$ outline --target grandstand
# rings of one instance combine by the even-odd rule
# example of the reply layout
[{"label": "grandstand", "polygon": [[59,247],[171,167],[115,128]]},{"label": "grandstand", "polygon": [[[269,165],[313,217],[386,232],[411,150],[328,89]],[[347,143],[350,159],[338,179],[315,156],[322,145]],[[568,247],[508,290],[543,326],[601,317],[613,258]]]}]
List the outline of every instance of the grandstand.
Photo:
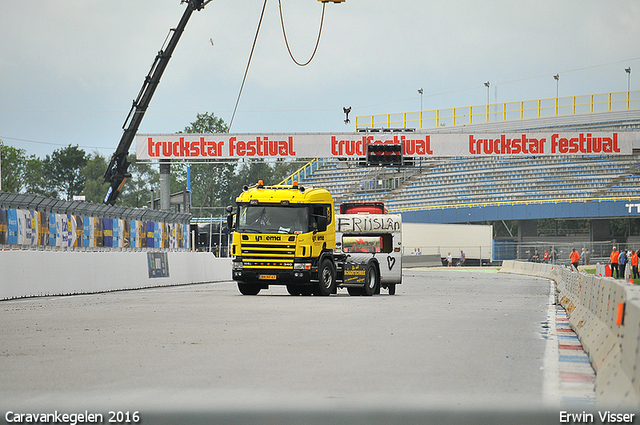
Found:
[{"label": "grandstand", "polygon": [[[413,166],[401,168],[367,167],[360,162],[326,158],[316,161],[317,167],[313,172],[298,176],[302,185],[324,187],[332,193],[336,204],[349,201],[384,201],[390,212],[401,212],[405,222],[424,223],[465,223],[492,222],[500,228],[506,228],[510,236],[494,239],[492,261],[528,258],[528,252],[551,250],[557,253],[556,262],[569,262],[567,255],[575,245],[591,250],[593,261],[605,261],[613,244],[640,250],[640,237],[628,222],[628,235],[622,239],[612,234],[609,218],[640,218],[640,210],[629,206],[640,206],[640,177],[637,153],[638,146],[634,146],[633,155],[478,157],[461,157],[417,158]],[[545,118],[472,126],[465,126],[461,131],[477,132],[594,131],[612,131],[623,132],[640,128],[640,109],[619,113],[601,114],[558,119]],[[587,227],[568,233],[558,232],[558,220],[587,220]],[[556,219],[556,232],[538,228],[537,219]],[[512,234],[504,220],[518,221],[517,234]],[[456,131],[439,128],[432,132]],[[425,247],[435,242],[425,240]]]},{"label": "grandstand", "polygon": [[325,164],[308,177],[302,180],[302,185],[324,187],[332,193],[336,202],[384,200],[390,210],[422,209],[437,206],[444,207],[449,206],[537,200],[571,200],[588,198],[593,199],[608,197],[640,197],[640,176],[634,174],[637,170],[637,160],[635,156],[587,156],[571,157],[559,156],[555,157],[478,158],[467,157],[431,159],[414,168],[394,170],[377,167],[371,168],[363,167],[358,164],[335,160],[325,160]]},{"label": "grandstand", "polygon": [[[346,201],[384,201],[390,210],[404,213],[437,209],[441,210],[492,206],[497,207],[534,203],[560,203],[633,200],[640,203],[640,177],[637,154],[640,146],[636,141],[632,155],[495,157],[432,157],[416,158],[414,166],[402,168],[366,167],[364,163],[327,158],[316,160],[313,171],[298,175],[302,185],[325,187],[331,192],[337,204]],[[512,120],[507,114],[500,115],[500,120],[479,122],[475,117],[472,125],[459,119],[451,125],[439,125],[425,129],[421,120],[415,134],[449,133],[582,131],[610,131],[623,132],[640,130],[640,92],[635,91],[619,96],[612,94],[602,97],[609,102],[592,103],[586,112],[580,113],[573,96],[573,106],[564,116],[561,109],[555,108],[555,115],[549,116],[542,110],[534,111],[531,119],[523,108]],[[408,112],[402,121],[393,121],[392,113],[379,120],[377,116],[358,120],[380,125],[375,128],[367,128],[357,123],[356,131],[399,131],[398,125],[407,125]],[[404,215],[410,221],[430,221],[423,215]],[[589,98],[594,102],[600,95],[594,95]],[[443,113],[436,111],[435,115],[442,117]],[[580,218],[590,218],[583,215],[573,215]],[[553,216],[528,218],[558,218]],[[534,106],[544,102],[533,101]],[[619,97],[620,102],[611,101]],[[573,212],[562,217],[570,217]]]}]

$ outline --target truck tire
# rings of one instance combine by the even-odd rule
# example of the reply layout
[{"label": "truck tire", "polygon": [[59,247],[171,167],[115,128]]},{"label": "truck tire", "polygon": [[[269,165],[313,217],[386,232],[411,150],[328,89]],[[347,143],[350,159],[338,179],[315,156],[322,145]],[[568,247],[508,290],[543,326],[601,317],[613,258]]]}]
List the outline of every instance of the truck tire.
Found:
[{"label": "truck tire", "polygon": [[350,296],[358,296],[363,295],[363,288],[349,287],[347,287],[348,292]]},{"label": "truck tire", "polygon": [[286,287],[289,294],[293,296],[298,296],[302,294],[300,285],[288,284]]},{"label": "truck tire", "polygon": [[330,260],[325,259],[322,262],[320,267],[318,271],[318,282],[314,292],[317,295],[323,296],[327,296],[334,292],[336,285],[336,272],[335,268],[333,264]]},{"label": "truck tire", "polygon": [[378,287],[379,281],[376,267],[371,264],[367,266],[365,278],[365,285],[363,289],[363,295],[368,296],[374,295],[376,292]]},{"label": "truck tire", "polygon": [[395,295],[396,291],[396,284],[389,284],[388,287],[389,295]]},{"label": "truck tire", "polygon": [[261,289],[259,285],[257,284],[246,283],[242,282],[238,282],[238,288],[242,295],[257,295],[260,291]]}]

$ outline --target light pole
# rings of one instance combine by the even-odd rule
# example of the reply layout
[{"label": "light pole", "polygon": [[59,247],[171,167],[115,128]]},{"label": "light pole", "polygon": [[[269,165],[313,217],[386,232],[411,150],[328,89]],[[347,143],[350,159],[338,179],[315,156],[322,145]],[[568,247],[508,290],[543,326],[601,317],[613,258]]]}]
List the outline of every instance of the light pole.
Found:
[{"label": "light pole", "polygon": [[423,88],[420,88],[417,90],[420,95],[421,102],[420,106],[419,119],[419,128],[422,129],[423,119]]},{"label": "light pole", "polygon": [[489,99],[490,82],[488,81],[484,83],[484,85],[487,89],[487,105],[489,105],[490,97]]},{"label": "light pole", "polygon": [[631,67],[627,67],[629,68],[625,68],[625,71],[628,75],[628,81],[627,98],[627,109],[629,109],[630,103],[630,83]]},{"label": "light pole", "polygon": [[487,80],[484,84],[484,85],[487,89],[487,99],[486,120],[488,123],[490,118],[489,114],[489,110],[490,94],[490,82],[488,81]]},{"label": "light pole", "polygon": [[553,77],[556,81],[556,91],[555,110],[555,114],[557,117],[558,113],[558,106],[559,88],[559,74],[555,74]]}]

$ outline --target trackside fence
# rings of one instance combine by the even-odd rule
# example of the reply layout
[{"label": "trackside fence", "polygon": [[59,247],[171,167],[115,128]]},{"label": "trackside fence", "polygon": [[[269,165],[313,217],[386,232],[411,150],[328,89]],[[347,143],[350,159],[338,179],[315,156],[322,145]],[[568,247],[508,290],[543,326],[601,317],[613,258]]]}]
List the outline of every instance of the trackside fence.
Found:
[{"label": "trackside fence", "polygon": [[145,209],[131,208],[47,198],[41,196],[0,192],[0,250],[85,251],[170,250],[189,250],[189,223],[191,215]]},{"label": "trackside fence", "polygon": [[558,265],[510,261],[503,261],[501,272],[514,273],[547,278],[557,282],[557,300],[566,310],[571,326],[577,334],[585,350],[596,373],[596,402],[608,408],[640,408],[640,287],[626,282],[598,275],[592,275],[576,271],[564,266]]}]

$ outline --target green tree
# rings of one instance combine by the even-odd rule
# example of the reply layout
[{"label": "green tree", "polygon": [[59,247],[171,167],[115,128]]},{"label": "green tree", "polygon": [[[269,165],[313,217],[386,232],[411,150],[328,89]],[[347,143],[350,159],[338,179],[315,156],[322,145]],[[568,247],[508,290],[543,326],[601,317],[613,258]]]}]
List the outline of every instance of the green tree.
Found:
[{"label": "green tree", "polygon": [[140,208],[147,206],[152,194],[152,189],[157,188],[159,184],[159,172],[152,167],[152,164],[138,162],[134,154],[130,154],[127,159],[131,164],[128,171],[131,175],[123,187],[123,189],[118,198],[121,205],[126,206]]},{"label": "green tree", "polygon": [[196,121],[194,121],[183,130],[184,133],[227,133],[229,129],[222,118],[215,117],[214,113],[205,112],[204,114],[197,113]]},{"label": "green tree", "polygon": [[4,145],[0,139],[0,150],[1,172],[0,178],[2,190],[7,192],[18,193],[23,189],[24,179],[24,168],[26,152],[24,149],[20,149]]},{"label": "green tree", "polygon": [[104,173],[108,165],[106,158],[100,155],[97,151],[88,155],[86,164],[82,171],[85,180],[85,184],[82,193],[85,197],[86,201],[98,204],[103,202],[109,187],[109,183],[104,183]]},{"label": "green tree", "polygon": [[53,184],[50,171],[48,171],[50,167],[45,166],[44,161],[34,155],[32,155],[26,160],[24,172],[25,192],[31,194],[36,194],[44,196],[58,198],[58,193]]},{"label": "green tree", "polygon": [[[227,162],[223,163],[208,161],[204,163],[195,164],[191,165],[191,180],[193,213],[200,216],[205,215],[220,215],[224,213],[224,208],[228,203],[229,196],[234,180],[236,166],[235,162]],[[198,113],[195,121],[183,129],[183,133],[228,133],[228,127],[221,118],[216,117],[213,113],[207,113],[202,114]],[[183,179],[176,182],[182,183],[179,190],[186,185],[186,171]],[[183,170],[174,164],[171,169],[173,175],[173,167]]]},{"label": "green tree", "polygon": [[86,179],[82,172],[87,162],[86,153],[76,145],[76,146],[69,145],[68,147],[55,150],[50,157],[48,154],[45,158],[45,170],[51,178],[52,186],[62,194],[66,200],[71,200],[74,195],[78,195],[83,191]]},{"label": "green tree", "polygon": [[289,160],[282,159],[278,159],[274,164],[273,177],[273,181],[269,184],[277,184],[298,170],[303,164]]}]

